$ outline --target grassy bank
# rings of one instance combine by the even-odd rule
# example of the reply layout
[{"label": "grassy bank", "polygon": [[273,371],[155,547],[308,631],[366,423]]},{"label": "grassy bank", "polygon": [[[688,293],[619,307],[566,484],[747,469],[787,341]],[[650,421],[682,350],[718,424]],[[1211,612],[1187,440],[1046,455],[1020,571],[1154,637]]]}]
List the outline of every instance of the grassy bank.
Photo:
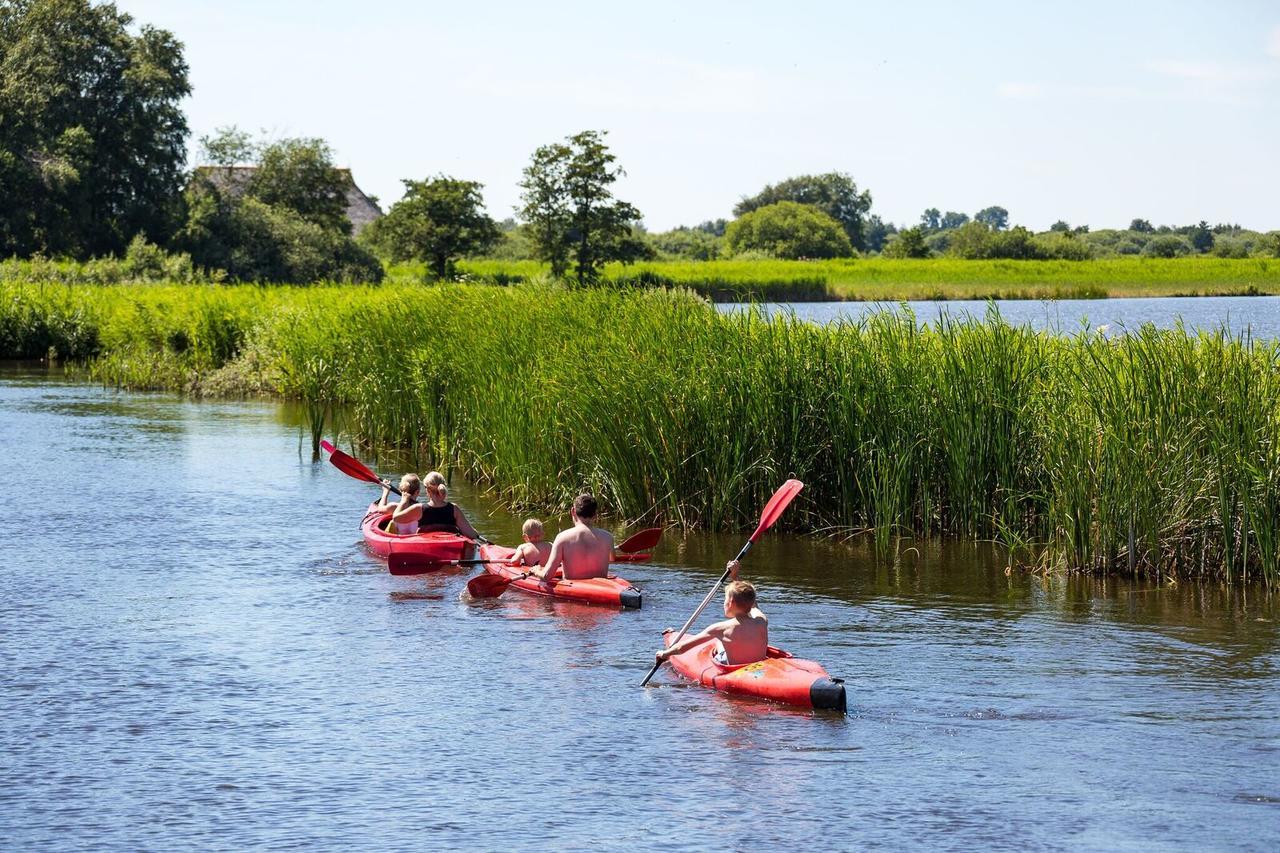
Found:
[{"label": "grassy bank", "polygon": [[[1171,259],[1118,258],[1083,261],[988,261],[951,259],[897,260],[880,258],[822,261],[731,260],[696,262],[651,262],[628,266],[614,264],[606,267],[605,280],[615,285],[687,287],[718,301],[770,300],[787,301],[839,299],[873,301],[1004,298],[1009,299],[1080,298],[1193,295],[1280,294],[1280,259],[1231,259],[1192,257]],[[474,280],[506,284],[523,283],[547,276],[546,266],[536,261],[471,261],[461,263],[461,272]],[[420,280],[424,270],[414,265],[393,266],[388,273],[393,280]]]},{"label": "grassy bank", "polygon": [[880,315],[857,325],[810,326],[789,319],[719,314],[680,292],[448,286],[426,288],[82,287],[0,284],[0,357],[33,357],[49,351],[92,362],[95,376],[127,386],[262,390],[305,400],[318,427],[341,411],[340,429],[375,444],[419,447],[433,465],[457,464],[519,506],[562,507],[583,485],[596,489],[621,516],[716,528],[748,528],[773,488],[789,475],[809,485],[787,522],[796,529],[870,534],[887,547],[896,534],[943,534],[1003,541],[1027,557],[1077,569],[1280,580],[1280,355],[1275,344],[1149,328],[1127,338],[1056,337],[1009,326],[995,317],[919,330],[911,317]]}]

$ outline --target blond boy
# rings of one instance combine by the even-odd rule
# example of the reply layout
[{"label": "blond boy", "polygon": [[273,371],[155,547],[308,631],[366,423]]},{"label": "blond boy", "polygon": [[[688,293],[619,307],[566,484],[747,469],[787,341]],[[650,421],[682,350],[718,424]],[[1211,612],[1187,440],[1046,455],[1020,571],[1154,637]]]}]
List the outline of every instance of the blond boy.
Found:
[{"label": "blond boy", "polygon": [[542,522],[535,518],[528,518],[522,526],[522,535],[523,541],[509,561],[516,566],[536,567],[545,564],[550,556],[552,549],[551,544],[544,541],[544,530]]},{"label": "blond boy", "polygon": [[[756,605],[756,590],[749,582],[735,580],[726,587],[723,608],[726,619],[710,626],[697,635],[686,638],[670,647],[656,652],[656,658],[660,662],[705,642],[715,640],[719,646],[713,656],[716,663],[723,665],[741,665],[764,659],[767,655],[768,643],[768,619]],[[729,566],[731,573],[736,576],[735,560]]]}]

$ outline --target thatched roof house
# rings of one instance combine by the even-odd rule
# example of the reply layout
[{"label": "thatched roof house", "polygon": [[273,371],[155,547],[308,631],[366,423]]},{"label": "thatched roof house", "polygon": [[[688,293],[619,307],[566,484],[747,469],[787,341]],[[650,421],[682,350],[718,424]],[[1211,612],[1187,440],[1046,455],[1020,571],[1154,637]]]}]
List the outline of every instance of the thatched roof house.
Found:
[{"label": "thatched roof house", "polygon": [[[344,180],[346,188],[346,215],[352,226],[352,234],[356,235],[366,226],[383,215],[377,204],[356,185],[349,169],[338,168],[334,169]],[[257,167],[253,166],[200,166],[195,169],[195,175],[207,180],[221,192],[236,196],[243,193]]]}]

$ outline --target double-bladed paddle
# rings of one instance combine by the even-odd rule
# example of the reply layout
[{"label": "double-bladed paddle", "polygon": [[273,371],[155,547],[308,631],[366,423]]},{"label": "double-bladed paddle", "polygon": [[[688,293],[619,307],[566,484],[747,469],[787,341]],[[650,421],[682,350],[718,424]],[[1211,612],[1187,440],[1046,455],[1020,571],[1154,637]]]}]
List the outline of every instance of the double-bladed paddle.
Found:
[{"label": "double-bladed paddle", "polygon": [[321,448],[330,455],[330,462],[342,472],[356,479],[374,483],[388,488],[397,495],[402,494],[397,488],[387,483],[374,472],[358,460],[336,448],[331,442],[324,439],[321,443]]},{"label": "double-bladed paddle", "polygon": [[[785,509],[803,487],[803,483],[795,479],[789,479],[777,490],[766,505],[762,513],[759,525],[739,552],[735,560],[740,561],[745,557],[756,540],[775,523]],[[668,646],[673,646],[680,641],[689,628],[708,604],[719,588],[729,576],[730,572],[727,567],[711,590]],[[641,687],[646,686],[661,664],[661,661],[656,661],[642,682]]]}]

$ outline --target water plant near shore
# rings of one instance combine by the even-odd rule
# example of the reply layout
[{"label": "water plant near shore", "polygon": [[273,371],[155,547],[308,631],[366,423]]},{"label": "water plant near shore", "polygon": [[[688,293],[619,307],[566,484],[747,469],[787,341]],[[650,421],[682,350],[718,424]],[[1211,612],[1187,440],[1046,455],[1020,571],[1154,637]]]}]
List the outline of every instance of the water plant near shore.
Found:
[{"label": "water plant near shore", "polygon": [[1280,347],[1240,336],[1148,328],[1111,338],[1092,332],[1066,338],[1007,324],[996,314],[921,328],[909,314],[878,314],[860,322],[818,326],[752,312],[720,314],[686,291],[447,286],[422,288],[79,287],[0,284],[0,356],[31,358],[48,350],[91,363],[97,377],[129,387],[193,387],[249,363],[273,392],[305,401],[318,422],[339,415],[342,429],[369,445],[416,449],[428,465],[456,465],[517,506],[562,507],[583,486],[597,490],[620,516],[712,528],[742,528],[780,480],[795,475],[808,485],[789,520],[793,527],[845,535],[866,532],[887,548],[897,536],[940,534],[1034,546],[1026,557],[1050,566],[1159,575],[1280,581]]}]

